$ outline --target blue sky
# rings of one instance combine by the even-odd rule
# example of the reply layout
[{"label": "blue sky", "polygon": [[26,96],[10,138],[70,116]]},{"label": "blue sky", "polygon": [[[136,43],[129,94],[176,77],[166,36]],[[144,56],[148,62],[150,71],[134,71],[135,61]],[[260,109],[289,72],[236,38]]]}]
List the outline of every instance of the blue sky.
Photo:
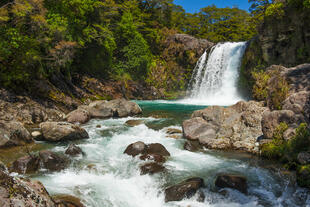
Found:
[{"label": "blue sky", "polygon": [[190,13],[199,12],[200,9],[207,6],[214,4],[218,7],[222,8],[225,7],[229,7],[236,6],[241,9],[249,11],[248,10],[250,6],[250,5],[248,2],[248,0],[174,0],[174,3],[178,5],[181,5],[186,11]]}]

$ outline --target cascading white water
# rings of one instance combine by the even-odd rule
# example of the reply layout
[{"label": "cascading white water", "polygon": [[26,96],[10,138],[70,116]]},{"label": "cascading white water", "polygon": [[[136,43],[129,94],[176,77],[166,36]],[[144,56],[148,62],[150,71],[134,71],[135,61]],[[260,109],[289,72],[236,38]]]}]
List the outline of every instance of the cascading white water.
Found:
[{"label": "cascading white water", "polygon": [[238,92],[237,87],[237,83],[239,75],[239,69],[241,62],[246,46],[246,42],[240,42],[236,43],[230,42],[220,43],[213,47],[210,52],[209,57],[206,51],[199,60],[196,66],[190,83],[190,87],[188,91],[188,96],[189,98],[184,101],[189,102],[192,104],[213,105],[231,105],[243,99]]}]

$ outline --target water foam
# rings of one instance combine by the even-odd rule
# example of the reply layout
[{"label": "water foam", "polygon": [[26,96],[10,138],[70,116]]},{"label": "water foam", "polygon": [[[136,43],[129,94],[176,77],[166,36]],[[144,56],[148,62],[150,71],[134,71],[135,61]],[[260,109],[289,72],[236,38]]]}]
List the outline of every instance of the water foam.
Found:
[{"label": "water foam", "polygon": [[[70,194],[81,198],[85,205],[91,207],[100,207],[104,206],[115,207],[188,207],[209,207],[274,206],[298,206],[293,198],[297,188],[289,186],[267,170],[250,165],[246,162],[237,159],[215,155],[211,153],[191,152],[183,150],[184,139],[177,140],[166,137],[166,128],[159,130],[150,129],[144,124],[133,127],[128,127],[123,124],[131,118],[121,119],[93,120],[84,126],[90,135],[90,139],[77,143],[87,155],[66,170],[37,177],[46,187],[51,194]],[[140,175],[139,166],[145,162],[122,153],[128,145],[137,141],[142,141],[146,143],[162,143],[172,155],[164,165],[168,169],[166,174]],[[198,176],[204,178],[207,187],[203,190],[206,196],[205,203],[199,203],[193,198],[177,202],[165,203],[163,190],[169,185],[178,183],[185,179]],[[228,190],[228,196],[223,196],[213,191],[215,175],[222,172],[230,172],[247,176],[249,183],[249,195],[245,195],[234,190]],[[113,130],[108,136],[102,136],[103,130]],[[136,118],[143,119],[146,123],[156,120],[155,118]],[[102,128],[96,128],[99,123]],[[114,131],[115,127],[118,127],[118,131]]]}]

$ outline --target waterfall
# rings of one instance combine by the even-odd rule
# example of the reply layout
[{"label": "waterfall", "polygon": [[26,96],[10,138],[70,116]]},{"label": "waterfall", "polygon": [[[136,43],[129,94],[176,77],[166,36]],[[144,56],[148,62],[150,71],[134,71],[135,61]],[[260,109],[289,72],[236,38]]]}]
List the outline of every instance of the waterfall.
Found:
[{"label": "waterfall", "polygon": [[199,60],[195,68],[190,82],[190,86],[187,92],[188,98],[184,101],[188,102],[192,104],[213,105],[231,105],[243,99],[238,92],[237,87],[237,83],[239,75],[239,69],[241,62],[246,46],[246,42],[239,42],[237,43],[227,42],[225,43],[220,43],[214,46],[210,51],[209,56],[205,51]]}]

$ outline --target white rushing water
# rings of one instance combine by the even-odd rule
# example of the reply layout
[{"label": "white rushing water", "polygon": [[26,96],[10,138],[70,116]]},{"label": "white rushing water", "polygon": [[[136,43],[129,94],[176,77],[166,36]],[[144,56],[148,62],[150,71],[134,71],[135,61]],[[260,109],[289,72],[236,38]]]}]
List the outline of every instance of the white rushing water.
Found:
[{"label": "white rushing water", "polygon": [[[287,207],[304,206],[304,202],[310,199],[305,190],[296,188],[283,179],[266,169],[260,168],[245,161],[213,153],[191,152],[182,149],[185,140],[167,138],[165,129],[155,130],[148,127],[148,123],[165,121],[164,119],[146,118],[121,118],[123,119],[93,120],[85,126],[91,138],[77,143],[87,155],[77,159],[69,168],[63,171],[34,177],[43,182],[50,194],[69,194],[79,197],[86,206],[93,207],[209,207],[226,207],[283,206]],[[152,175],[140,175],[139,166],[145,162],[122,153],[128,145],[137,141],[142,141],[146,143],[162,143],[171,154],[171,156],[164,165],[168,172]],[[203,190],[206,196],[205,202],[199,203],[193,198],[177,202],[165,203],[163,191],[167,186],[178,183],[188,178],[198,176],[204,179],[206,186]],[[249,182],[249,194],[245,195],[237,191],[228,189],[228,195],[224,196],[214,191],[214,182],[216,174],[222,172],[240,174],[246,176]],[[143,119],[145,124],[133,127],[126,126],[125,122],[130,119]],[[53,150],[63,152],[67,146],[60,145]],[[96,128],[99,123],[102,128]],[[181,129],[180,126],[172,127]]]},{"label": "white rushing water", "polygon": [[179,102],[186,103],[204,105],[232,105],[243,99],[238,92],[237,83],[239,76],[239,70],[241,62],[246,46],[246,42],[238,42],[236,43],[230,42],[220,43],[212,48],[209,55],[205,52],[198,61],[193,73],[188,92],[188,98]]}]

